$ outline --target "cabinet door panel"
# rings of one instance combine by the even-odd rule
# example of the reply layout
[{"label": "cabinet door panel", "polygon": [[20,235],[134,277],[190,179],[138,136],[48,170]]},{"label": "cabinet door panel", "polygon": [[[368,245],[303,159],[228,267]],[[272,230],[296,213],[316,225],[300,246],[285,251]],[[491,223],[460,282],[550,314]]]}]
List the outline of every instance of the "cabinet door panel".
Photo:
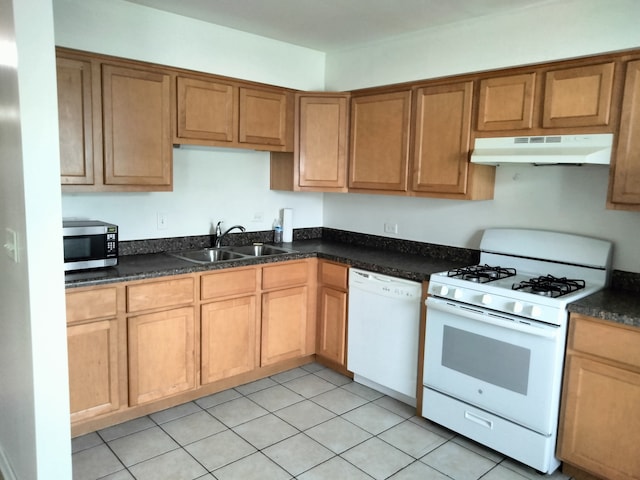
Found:
[{"label": "cabinet door panel", "polygon": [[136,405],[149,402],[190,389],[195,388],[195,318],[193,307],[187,307],[128,318],[129,395],[129,405]]},{"label": "cabinet door panel", "polygon": [[465,194],[467,187],[467,177],[469,168],[470,128],[473,82],[466,82],[458,84],[420,88],[417,93],[417,104],[413,183],[412,187],[414,191]]},{"label": "cabinet door panel", "polygon": [[246,88],[240,88],[240,112],[239,139],[240,143],[247,143],[285,147],[287,138],[287,113],[288,107],[286,94]]},{"label": "cabinet door panel", "polygon": [[60,145],[61,179],[62,184],[72,184],[89,185],[94,184],[93,126],[92,87],[91,62],[58,57],[57,62],[58,108]]},{"label": "cabinet door panel", "polygon": [[603,478],[628,479],[640,479],[640,457],[637,453],[637,433],[640,429],[640,416],[637,409],[640,404],[640,374],[617,368],[576,355],[569,355],[566,375],[569,380],[564,390],[565,402],[563,409],[564,415],[559,442],[559,457],[564,460]]},{"label": "cabinet door panel", "polygon": [[118,348],[117,321],[113,319],[78,325],[72,325],[67,328],[69,377],[71,421],[74,422],[119,409],[120,399],[118,384]]},{"label": "cabinet door panel", "polygon": [[298,100],[298,122],[299,134],[297,155],[299,155],[299,187],[321,187],[346,188],[348,113],[348,100],[346,96],[339,97],[317,96],[300,96]]},{"label": "cabinet door panel", "polygon": [[640,60],[628,63],[624,92],[618,140],[611,177],[611,202],[622,205],[626,208],[640,209],[640,67]]},{"label": "cabinet door panel", "polygon": [[201,349],[202,353],[201,378],[202,384],[208,383],[252,370],[256,367],[256,304],[255,295],[231,300],[221,301],[203,305],[201,313]]},{"label": "cabinet door panel", "polygon": [[320,292],[320,311],[318,341],[318,354],[341,365],[346,366],[346,323],[347,301],[347,293],[327,287],[321,287]]},{"label": "cabinet door panel", "polygon": [[409,130],[411,107],[411,91],[356,97],[352,99],[351,136],[349,167],[349,188],[381,190],[403,192],[407,190],[407,172],[409,145]]},{"label": "cabinet door panel", "polygon": [[615,63],[609,63],[547,72],[546,79],[543,118],[543,128],[609,125],[610,113],[614,71]]},{"label": "cabinet door panel", "polygon": [[484,131],[527,129],[532,127],[533,118],[534,96],[536,73],[484,79],[480,82],[480,87],[477,130]]},{"label": "cabinet door panel", "polygon": [[103,85],[103,109],[105,184],[120,185],[170,185],[172,152],[170,114],[170,76],[159,72],[140,70],[109,65],[103,65],[102,75]]},{"label": "cabinet door panel", "polygon": [[262,297],[262,331],[261,366],[267,366],[288,359],[299,357],[306,353],[307,318],[307,287],[298,287],[264,293]]},{"label": "cabinet door panel", "polygon": [[237,104],[238,88],[231,85],[219,82],[198,80],[190,78],[177,77],[177,112],[178,116],[177,131],[177,136],[182,139],[189,139],[212,140],[224,142],[232,142],[236,140],[237,110]]}]

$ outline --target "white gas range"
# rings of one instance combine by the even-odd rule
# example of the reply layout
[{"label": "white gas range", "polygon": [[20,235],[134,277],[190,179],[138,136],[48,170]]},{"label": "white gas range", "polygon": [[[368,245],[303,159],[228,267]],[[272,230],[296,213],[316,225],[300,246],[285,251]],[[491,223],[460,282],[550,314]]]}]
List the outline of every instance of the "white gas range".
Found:
[{"label": "white gas range", "polygon": [[429,282],[424,367],[423,416],[520,461],[541,472],[550,473],[559,466],[555,453],[560,394],[567,328],[567,304],[601,289],[608,283],[612,246],[608,241],[555,232],[523,229],[489,229],[482,234],[480,264],[432,275]]}]

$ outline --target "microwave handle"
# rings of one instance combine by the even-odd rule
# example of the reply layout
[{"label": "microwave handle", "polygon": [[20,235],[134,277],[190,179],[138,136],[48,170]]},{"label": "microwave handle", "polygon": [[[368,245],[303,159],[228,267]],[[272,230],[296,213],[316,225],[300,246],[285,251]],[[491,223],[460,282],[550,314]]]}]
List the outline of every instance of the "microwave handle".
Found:
[{"label": "microwave handle", "polygon": [[560,328],[556,326],[541,323],[536,326],[526,323],[520,321],[514,317],[491,315],[485,311],[461,304],[454,304],[448,301],[429,296],[426,301],[427,311],[427,323],[430,309],[469,319],[531,335],[550,339],[554,339],[559,335]]}]

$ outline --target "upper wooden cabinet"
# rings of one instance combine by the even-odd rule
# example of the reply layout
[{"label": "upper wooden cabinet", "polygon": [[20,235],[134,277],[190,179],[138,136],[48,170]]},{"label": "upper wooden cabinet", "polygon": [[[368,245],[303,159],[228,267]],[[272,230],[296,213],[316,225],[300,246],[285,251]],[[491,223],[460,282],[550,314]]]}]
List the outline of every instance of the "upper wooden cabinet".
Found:
[{"label": "upper wooden cabinet", "polygon": [[534,97],[536,74],[532,73],[491,78],[480,80],[477,130],[482,131],[512,130],[527,129],[533,127]]},{"label": "upper wooden cabinet", "polygon": [[413,158],[412,181],[412,189],[416,194],[451,198],[484,199],[493,197],[494,174],[495,168],[469,164],[473,86],[473,81],[464,82],[419,88],[416,92],[416,104]]},{"label": "upper wooden cabinet", "polygon": [[293,93],[283,89],[250,87],[229,80],[207,75],[189,76],[178,74],[176,80],[177,127],[174,141],[178,144],[196,144],[278,151],[291,151],[293,147]]},{"label": "upper wooden cabinet", "polygon": [[79,59],[67,58],[59,56],[57,60],[58,109],[60,144],[61,179],[62,184],[69,184],[90,185],[94,183],[94,140],[93,97],[92,66],[91,62]]},{"label": "upper wooden cabinet", "polygon": [[294,153],[273,153],[271,157],[271,188],[277,190],[343,192],[347,190],[347,173],[349,94],[325,93],[296,94]]},{"label": "upper wooden cabinet", "polygon": [[609,192],[609,207],[616,209],[640,210],[640,111],[638,107],[640,103],[640,59],[627,64],[617,147],[613,158]]},{"label": "upper wooden cabinet", "polygon": [[484,78],[480,80],[476,130],[480,132],[489,132],[533,129],[535,132],[523,134],[546,133],[548,128],[553,130],[586,127],[605,131],[612,121],[612,97],[614,89],[615,62],[611,61],[604,63],[578,65],[570,68],[544,67],[532,68],[527,73],[526,68],[519,69],[514,74]]},{"label": "upper wooden cabinet", "polygon": [[137,62],[117,61],[111,58],[58,48],[57,55],[58,97],[61,155],[61,180],[64,191],[167,191],[172,189],[171,97],[170,74]]},{"label": "upper wooden cabinet", "polygon": [[407,191],[409,144],[411,109],[411,90],[396,92],[354,96],[351,101],[351,128],[349,170],[349,189],[356,191],[375,191],[389,193],[401,193]]}]

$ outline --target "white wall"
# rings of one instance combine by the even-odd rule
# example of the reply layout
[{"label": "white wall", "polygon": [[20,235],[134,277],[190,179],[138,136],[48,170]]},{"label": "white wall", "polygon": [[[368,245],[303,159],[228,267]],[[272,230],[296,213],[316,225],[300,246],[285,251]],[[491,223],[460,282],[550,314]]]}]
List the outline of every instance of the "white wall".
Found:
[{"label": "white wall", "polygon": [[0,150],[0,234],[4,244],[5,229],[10,228],[18,233],[18,263],[0,251],[0,380],[0,469],[5,479],[71,479],[71,462],[68,385],[61,230],[58,141],[52,8],[49,0],[0,0]]},{"label": "white wall", "polygon": [[[640,30],[636,21],[640,16],[640,3],[636,0],[566,0],[504,16],[495,16],[405,36],[382,44],[331,53],[327,57],[327,90],[345,90],[503,67],[640,47]],[[640,273],[640,257],[636,242],[640,235],[640,212],[625,212],[605,210],[608,171],[601,167],[526,167],[502,166],[497,169],[494,201],[468,202],[350,194],[346,195],[325,194],[323,226],[349,229],[364,233],[384,235],[383,222],[399,223],[399,237],[412,240],[474,248],[478,248],[480,235],[484,228],[500,226],[526,227],[573,232],[615,241],[614,268]]]},{"label": "white wall", "polygon": [[[318,90],[324,87],[324,53],[248,34],[118,0],[54,0],[55,36],[58,45],[246,79],[304,90]],[[185,147],[174,150],[174,191],[169,193],[133,194],[64,194],[62,206],[64,217],[96,218],[118,224],[120,228],[120,239],[125,240],[208,234],[211,223],[223,219],[228,226],[238,223],[253,231],[269,229],[280,208],[289,207],[294,208],[294,228],[320,226],[322,221],[322,194],[298,194],[269,191],[269,153],[227,149]],[[157,229],[157,213],[167,213],[168,227],[162,230]]]}]

